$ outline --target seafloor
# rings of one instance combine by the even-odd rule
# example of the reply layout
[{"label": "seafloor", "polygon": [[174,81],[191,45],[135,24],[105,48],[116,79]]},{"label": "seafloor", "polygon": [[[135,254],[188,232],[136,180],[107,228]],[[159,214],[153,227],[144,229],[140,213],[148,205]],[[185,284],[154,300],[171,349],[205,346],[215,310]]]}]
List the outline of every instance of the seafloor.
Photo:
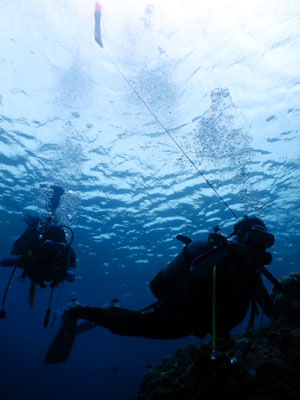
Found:
[{"label": "seafloor", "polygon": [[250,333],[233,335],[227,340],[217,340],[217,361],[211,361],[211,344],[202,345],[192,344],[176,351],[174,355],[165,359],[157,366],[148,365],[148,370],[143,379],[136,400],[177,400],[188,399],[192,400],[209,399],[231,399],[238,398],[247,400],[300,399],[300,311],[297,311],[289,306],[285,306],[283,314],[280,318],[271,321],[265,326]]}]

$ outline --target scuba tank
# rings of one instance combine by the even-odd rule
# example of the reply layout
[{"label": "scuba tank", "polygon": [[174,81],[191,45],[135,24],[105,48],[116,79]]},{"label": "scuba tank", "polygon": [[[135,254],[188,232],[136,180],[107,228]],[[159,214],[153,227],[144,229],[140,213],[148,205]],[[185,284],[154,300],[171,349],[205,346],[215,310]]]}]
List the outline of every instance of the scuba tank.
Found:
[{"label": "scuba tank", "polygon": [[216,264],[231,253],[233,249],[221,244],[225,243],[225,238],[220,234],[215,231],[215,234],[210,234],[207,241],[198,240],[194,241],[184,236],[178,234],[176,238],[186,245],[180,253],[164,268],[154,277],[150,283],[150,288],[154,296],[160,301],[170,289],[177,288],[187,278],[189,274],[196,278],[202,278],[206,276]]},{"label": "scuba tank", "polygon": [[178,287],[183,280],[188,276],[189,272],[189,262],[185,258],[182,251],[164,268],[151,280],[150,284],[150,288],[154,296],[160,301],[170,289]]}]

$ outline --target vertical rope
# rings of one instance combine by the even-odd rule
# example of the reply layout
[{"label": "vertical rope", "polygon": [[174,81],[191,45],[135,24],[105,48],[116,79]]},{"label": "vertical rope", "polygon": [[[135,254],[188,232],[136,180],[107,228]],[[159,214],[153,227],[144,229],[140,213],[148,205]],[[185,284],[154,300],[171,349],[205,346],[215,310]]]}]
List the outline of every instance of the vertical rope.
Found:
[{"label": "vertical rope", "polygon": [[103,50],[115,68],[131,89],[135,94],[140,101],[153,117],[160,126],[174,143],[177,147],[182,153],[185,157],[192,165],[210,188],[212,189],[215,194],[219,199],[232,214],[236,220],[239,220],[237,214],[233,211],[229,205],[218,192],[205,176],[203,173],[180,145],[174,138],[169,131],[160,120],[145,101],[143,99],[125,75],[114,61],[107,51],[107,50],[102,47]]}]

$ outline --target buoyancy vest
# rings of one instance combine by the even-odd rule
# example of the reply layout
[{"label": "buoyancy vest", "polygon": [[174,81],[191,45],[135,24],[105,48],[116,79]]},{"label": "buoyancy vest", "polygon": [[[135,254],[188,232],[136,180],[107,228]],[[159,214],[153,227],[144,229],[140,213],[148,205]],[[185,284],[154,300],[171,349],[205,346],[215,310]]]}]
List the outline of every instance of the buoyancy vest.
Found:
[{"label": "buoyancy vest", "polygon": [[45,286],[44,281],[58,283],[62,281],[66,274],[68,266],[73,264],[77,260],[74,252],[69,245],[66,246],[65,251],[58,255],[44,248],[41,237],[51,224],[37,219],[32,222],[18,240],[16,240],[13,246],[12,254],[22,255],[23,256],[16,265],[24,269],[22,276],[22,280],[24,280],[26,276],[33,282],[39,284],[43,287]]}]

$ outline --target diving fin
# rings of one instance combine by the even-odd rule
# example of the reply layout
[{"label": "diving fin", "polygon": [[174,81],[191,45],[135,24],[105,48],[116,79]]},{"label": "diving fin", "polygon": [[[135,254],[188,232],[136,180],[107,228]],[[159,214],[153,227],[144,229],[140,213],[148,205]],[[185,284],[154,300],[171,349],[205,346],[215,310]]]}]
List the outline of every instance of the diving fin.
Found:
[{"label": "diving fin", "polygon": [[97,326],[95,323],[88,321],[84,321],[80,323],[79,323],[77,327],[76,328],[76,335],[81,334],[94,328]]},{"label": "diving fin", "polygon": [[56,335],[49,348],[43,363],[47,364],[51,364],[62,363],[67,361],[69,355],[73,347],[76,335],[77,322],[77,318],[70,318],[66,310],[62,316],[62,323],[60,329]]},{"label": "diving fin", "polygon": [[28,302],[31,309],[33,308],[35,295],[36,287],[35,283],[31,282],[30,287],[28,299]]}]

